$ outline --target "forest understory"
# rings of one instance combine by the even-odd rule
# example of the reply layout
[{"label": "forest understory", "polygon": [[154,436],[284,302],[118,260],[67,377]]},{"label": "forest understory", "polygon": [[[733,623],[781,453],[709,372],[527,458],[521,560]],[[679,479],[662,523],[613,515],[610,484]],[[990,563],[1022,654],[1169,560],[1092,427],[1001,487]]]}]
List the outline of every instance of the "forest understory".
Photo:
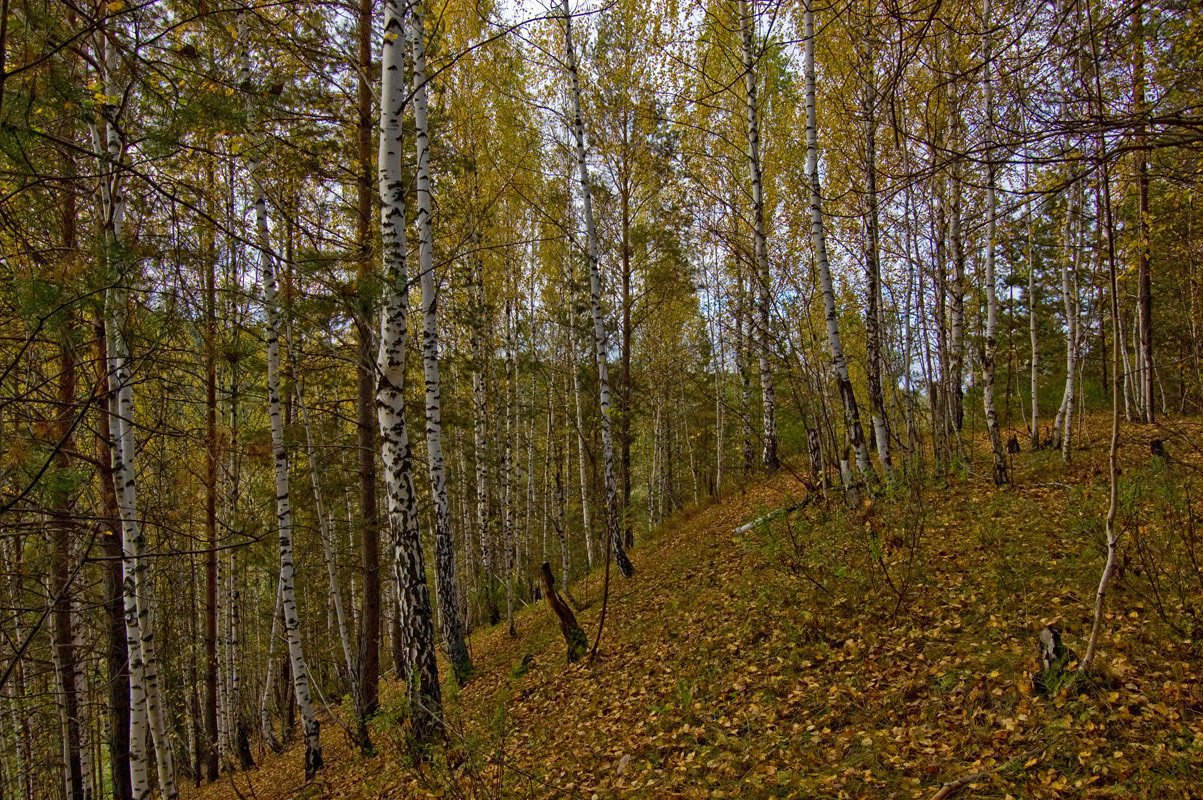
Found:
[{"label": "forest understory", "polygon": [[[277,798],[492,797],[981,797],[1197,797],[1203,765],[1203,679],[1196,613],[1203,596],[1203,576],[1197,561],[1203,422],[1193,419],[1124,427],[1121,439],[1121,567],[1109,594],[1099,659],[1089,675],[1077,675],[1075,661],[1045,695],[1035,691],[1039,630],[1054,623],[1071,649],[1084,651],[1098,577],[1107,553],[1102,521],[1107,507],[1107,417],[1091,416],[1069,466],[1051,449],[1013,455],[1013,485],[998,488],[977,470],[988,465],[988,442],[967,442],[979,457],[937,479],[915,479],[851,506],[836,494],[737,534],[736,528],[803,500],[807,489],[792,464],[705,507],[684,510],[635,549],[641,570],[634,581],[612,581],[608,623],[598,658],[568,665],[555,619],[543,603],[519,611],[515,639],[502,624],[473,633],[469,644],[478,675],[460,690],[445,683],[446,742],[418,756],[406,744],[402,688],[387,680],[372,731],[379,753],[365,758],[327,716],[326,768],[312,783],[303,781],[301,735],[279,756],[257,753],[261,765],[182,796],[210,800],[273,800]],[[599,568],[571,588],[587,608],[577,616],[591,638],[596,632],[603,575]],[[1149,457],[1154,439],[1164,442],[1166,461]]]}]

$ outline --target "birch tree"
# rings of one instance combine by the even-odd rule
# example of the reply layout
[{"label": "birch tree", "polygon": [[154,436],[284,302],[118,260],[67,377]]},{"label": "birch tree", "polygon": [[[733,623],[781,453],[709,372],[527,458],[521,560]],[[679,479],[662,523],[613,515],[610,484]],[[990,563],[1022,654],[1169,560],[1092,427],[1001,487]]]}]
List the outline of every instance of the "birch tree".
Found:
[{"label": "birch tree", "polygon": [[409,285],[406,263],[406,183],[403,171],[406,49],[405,0],[383,0],[381,110],[378,165],[378,191],[381,199],[382,255],[384,278],[384,305],[381,317],[377,366],[376,403],[387,495],[389,525],[393,543],[393,570],[398,592],[400,649],[405,659],[400,677],[406,682],[411,717],[416,738],[423,741],[436,737],[441,713],[441,695],[435,649],[432,615],[412,475],[412,462],[404,409],[405,355],[408,335]]},{"label": "birch tree", "polygon": [[410,8],[407,26],[412,49],[413,99],[417,172],[417,224],[419,245],[419,281],[421,292],[423,370],[425,383],[425,415],[428,468],[434,505],[435,529],[434,533],[437,589],[440,622],[453,672],[457,680],[464,682],[472,676],[473,669],[464,638],[455,577],[454,548],[442,445],[441,392],[439,372],[438,301],[433,258],[433,236],[431,222],[431,188],[427,110],[427,81],[425,51],[425,33],[420,1]]},{"label": "birch tree", "polygon": [[752,186],[754,249],[754,282],[756,286],[755,328],[762,396],[762,465],[771,472],[779,467],[775,393],[771,360],[770,304],[771,274],[768,256],[760,149],[760,109],[758,101],[755,61],[753,20],[749,12],[748,0],[739,0],[738,8],[740,20],[743,75],[746,94],[745,101],[747,121],[748,160]]},{"label": "birch tree", "polygon": [[601,299],[601,289],[598,234],[594,218],[586,154],[580,83],[575,48],[572,36],[572,17],[567,0],[563,1],[565,47],[573,116],[572,124],[583,211],[587,237],[587,258],[589,265],[590,304],[598,381],[606,505],[605,521],[607,534],[616,564],[623,576],[629,578],[634,575],[634,568],[626,553],[620,524],[611,427],[611,397],[608,364],[609,345]]},{"label": "birch tree", "polygon": [[863,479],[871,486],[879,481],[875,470],[871,464],[839,330],[834,290],[828,256],[822,206],[821,186],[818,169],[817,119],[815,103],[815,40],[813,0],[804,0],[804,64],[807,156],[806,169],[809,186],[809,203],[811,222],[811,237],[824,301],[828,346],[833,371],[843,406],[848,439],[855,456],[857,467]]},{"label": "birch tree", "polygon": [[153,738],[159,786],[169,800],[177,796],[172,748],[168,741],[160,706],[157,670],[153,652],[153,603],[150,591],[145,536],[138,518],[134,426],[134,397],[128,345],[124,334],[128,287],[135,270],[125,238],[125,197],[123,184],[125,145],[118,120],[121,89],[117,82],[119,67],[117,41],[123,30],[114,13],[109,15],[100,31],[104,94],[100,123],[92,124],[93,145],[100,161],[100,185],[104,224],[105,249],[111,282],[105,298],[109,388],[114,394],[109,408],[110,450],[122,537],[123,588],[130,676],[130,749],[131,786],[135,800],[143,800],[151,795],[148,745]]},{"label": "birch tree", "polygon": [[[254,208],[256,241],[259,253],[266,322],[268,404],[275,477],[276,519],[279,546],[281,602],[294,690],[302,718],[305,738],[305,776],[310,779],[323,765],[320,738],[320,726],[315,714],[310,692],[308,668],[303,652],[295,593],[293,538],[288,457],[284,439],[284,425],[280,391],[279,318],[275,264],[268,221],[267,200],[262,178],[262,162],[257,148],[252,148],[248,154],[251,191],[250,205]],[[251,94],[246,104],[253,117],[255,109],[248,29],[244,14],[240,14],[238,22],[241,45],[240,84]]]},{"label": "birch tree", "polygon": [[983,13],[986,29],[983,35],[983,82],[985,95],[987,180],[986,187],[986,222],[987,230],[985,270],[987,312],[982,353],[983,405],[993,458],[993,476],[995,484],[1001,486],[1008,482],[1006,453],[1003,446],[994,397],[997,316],[998,312],[997,288],[995,276],[995,262],[997,235],[996,165],[994,159],[994,128],[993,43],[989,28],[991,21],[991,0],[985,0]]}]

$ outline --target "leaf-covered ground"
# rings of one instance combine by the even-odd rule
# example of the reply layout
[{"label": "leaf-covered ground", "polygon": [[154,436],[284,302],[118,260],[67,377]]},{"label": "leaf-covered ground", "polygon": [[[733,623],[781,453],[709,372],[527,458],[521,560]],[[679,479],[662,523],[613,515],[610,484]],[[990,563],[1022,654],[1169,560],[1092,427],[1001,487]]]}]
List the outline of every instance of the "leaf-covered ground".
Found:
[{"label": "leaf-covered ground", "polygon": [[[556,623],[545,605],[531,605],[518,614],[519,638],[508,638],[504,626],[474,633],[471,644],[479,675],[462,689],[448,688],[450,743],[428,760],[415,762],[403,747],[403,725],[386,712],[373,729],[380,753],[368,759],[353,751],[332,719],[323,725],[327,769],[306,787],[299,746],[197,793],[208,800],[270,800],[287,797],[680,797],[933,798],[945,783],[961,780],[960,797],[1203,797],[1203,690],[1195,604],[1203,599],[1203,573],[1195,558],[1193,513],[1202,426],[1177,422],[1155,428],[1125,427],[1121,523],[1125,535],[1123,569],[1108,601],[1097,675],[1064,677],[1047,697],[1033,692],[1037,631],[1055,621],[1072,649],[1084,653],[1097,578],[1104,558],[1107,420],[1095,418],[1089,426],[1091,441],[1068,468],[1049,450],[1014,456],[1015,485],[999,490],[986,480],[980,451],[971,469],[848,506],[816,503],[740,535],[734,528],[806,496],[802,483],[788,470],[677,519],[634,549],[635,579],[614,578],[600,660],[567,667]],[[589,607],[577,615],[593,639],[600,609],[600,574],[572,588]],[[1149,459],[1149,439],[1164,438],[1171,460],[1163,467]],[[397,686],[387,687],[385,709],[397,709]]]}]

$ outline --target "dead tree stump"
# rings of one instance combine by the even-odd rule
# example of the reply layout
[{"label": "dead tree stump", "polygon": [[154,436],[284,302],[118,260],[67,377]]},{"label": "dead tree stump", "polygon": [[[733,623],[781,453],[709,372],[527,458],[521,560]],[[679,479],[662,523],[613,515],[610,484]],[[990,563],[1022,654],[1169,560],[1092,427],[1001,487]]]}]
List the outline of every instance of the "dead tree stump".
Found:
[{"label": "dead tree stump", "polygon": [[579,625],[571,608],[559,595],[555,588],[555,582],[549,562],[542,562],[542,578],[543,592],[549,605],[558,618],[561,631],[566,641],[568,651],[567,658],[569,663],[575,662],[585,655],[588,645],[586,636],[583,630]]},{"label": "dead tree stump", "polygon": [[1034,687],[1037,694],[1044,696],[1053,695],[1064,682],[1067,676],[1072,677],[1071,666],[1077,662],[1077,656],[1075,652],[1063,644],[1059,630],[1053,624],[1041,630],[1039,634],[1039,658],[1040,669],[1034,678]]}]

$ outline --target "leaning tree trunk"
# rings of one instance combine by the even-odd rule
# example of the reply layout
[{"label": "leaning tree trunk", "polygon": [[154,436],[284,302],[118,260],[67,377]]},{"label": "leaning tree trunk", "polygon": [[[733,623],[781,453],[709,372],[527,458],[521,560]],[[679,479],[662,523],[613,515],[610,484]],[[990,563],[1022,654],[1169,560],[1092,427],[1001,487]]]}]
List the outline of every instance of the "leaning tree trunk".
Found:
[{"label": "leaning tree trunk", "polygon": [[817,118],[815,104],[814,29],[813,0],[806,0],[804,7],[804,57],[806,113],[807,172],[810,186],[809,199],[812,228],[812,237],[824,301],[828,341],[833,370],[843,403],[848,438],[854,452],[858,469],[866,482],[871,485],[876,484],[878,479],[869,457],[859,413],[839,332],[833,285],[826,244],[817,156]]},{"label": "leaning tree trunk", "polygon": [[[280,563],[280,586],[285,630],[294,691],[302,717],[305,739],[305,775],[308,780],[323,766],[319,723],[315,716],[309,685],[309,671],[303,653],[295,594],[292,528],[288,457],[285,445],[282,406],[280,397],[279,316],[274,254],[271,245],[267,214],[267,203],[261,175],[261,161],[255,150],[251,150],[249,168],[255,215],[257,243],[260,254],[262,281],[266,319],[268,400],[275,475],[276,510]],[[251,88],[251,65],[245,18],[239,14],[239,35],[243,46],[240,76],[240,86]]]},{"label": "leaning tree trunk", "polygon": [[754,47],[754,35],[747,0],[739,0],[739,8],[746,102],[748,153],[749,170],[751,175],[754,218],[755,274],[757,297],[755,324],[762,395],[762,465],[769,470],[776,470],[779,466],[777,426],[775,412],[775,394],[770,356],[770,307],[771,275],[768,257],[760,150],[760,129]]},{"label": "leaning tree trunk", "polygon": [[389,523],[393,538],[393,567],[397,588],[403,674],[399,676],[407,686],[414,736],[421,742],[438,736],[441,702],[431,609],[412,476],[412,463],[404,409],[405,355],[408,331],[409,286],[406,268],[406,183],[403,173],[403,127],[406,98],[404,0],[383,0],[381,110],[378,167],[378,189],[381,201],[382,255],[384,274],[384,308],[381,319],[377,362],[378,378],[376,401],[388,504]]},{"label": "leaning tree trunk", "polygon": [[425,386],[425,412],[428,467],[434,504],[436,581],[439,616],[451,666],[456,679],[462,682],[472,677],[473,668],[464,637],[455,578],[454,554],[441,433],[441,396],[438,359],[437,296],[433,258],[433,239],[431,221],[431,190],[427,114],[427,81],[424,43],[425,33],[419,2],[410,7],[408,26],[412,49],[413,97],[417,171],[417,222],[419,245],[419,276],[423,325],[422,345]]},{"label": "leaning tree trunk", "polygon": [[[987,235],[985,260],[987,313],[984,347],[982,353],[983,406],[993,457],[993,476],[995,484],[1001,486],[1008,482],[1006,453],[1003,446],[994,397],[997,316],[998,306],[995,276],[995,257],[997,233],[996,206],[996,168],[993,149],[994,125],[994,100],[992,78],[993,47],[991,36],[987,32],[984,36],[984,86],[986,105],[986,148],[987,164],[986,215]],[[990,0],[986,0],[983,14],[986,24],[990,24]]]},{"label": "leaning tree trunk", "polygon": [[589,280],[594,342],[598,372],[601,431],[606,499],[606,531],[617,566],[625,578],[634,576],[634,568],[625,551],[620,525],[611,428],[611,403],[608,367],[608,340],[601,300],[601,291],[598,236],[592,208],[592,196],[585,150],[580,86],[575,48],[572,36],[572,20],[567,1],[564,0],[565,40],[568,73],[573,104],[573,130],[588,245]]},{"label": "leaning tree trunk", "polygon": [[[1079,665],[1080,671],[1084,672],[1092,668],[1103,623],[1106,593],[1115,571],[1118,558],[1119,532],[1116,525],[1119,506],[1119,474],[1118,459],[1120,444],[1120,424],[1119,395],[1121,387],[1121,352],[1124,348],[1122,327],[1120,322],[1115,249],[1115,223],[1113,213],[1109,169],[1102,155],[1105,151],[1105,142],[1101,132],[1098,136],[1096,159],[1102,189],[1099,204],[1103,206],[1103,223],[1105,227],[1109,293],[1113,340],[1112,361],[1113,365],[1112,412],[1109,452],[1109,505],[1105,523],[1107,550],[1107,557],[1096,592],[1092,623],[1086,651]],[[1105,111],[1101,79],[1099,75],[1099,49],[1096,32],[1088,16],[1087,23],[1089,34],[1094,76],[1095,110],[1101,119]]]}]

